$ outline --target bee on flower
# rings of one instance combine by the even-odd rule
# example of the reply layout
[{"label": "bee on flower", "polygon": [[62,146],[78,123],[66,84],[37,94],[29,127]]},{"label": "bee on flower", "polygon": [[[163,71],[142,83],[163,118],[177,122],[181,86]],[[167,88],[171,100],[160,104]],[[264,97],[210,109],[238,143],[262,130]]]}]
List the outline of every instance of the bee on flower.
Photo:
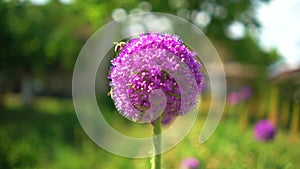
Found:
[{"label": "bee on flower", "polygon": [[112,43],[116,45],[115,46],[114,51],[117,53],[119,53],[123,48],[126,44],[127,43],[120,41],[122,42],[114,42]]}]

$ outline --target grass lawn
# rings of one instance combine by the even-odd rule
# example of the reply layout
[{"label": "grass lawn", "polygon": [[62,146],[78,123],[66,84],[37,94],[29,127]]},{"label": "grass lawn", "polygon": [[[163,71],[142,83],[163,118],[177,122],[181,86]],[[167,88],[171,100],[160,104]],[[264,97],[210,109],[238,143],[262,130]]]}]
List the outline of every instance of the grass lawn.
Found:
[{"label": "grass lawn", "polygon": [[[42,97],[36,99],[32,108],[21,107],[16,97],[12,96],[6,101],[6,107],[0,111],[0,168],[7,169],[13,168],[62,169],[92,169],[97,168],[102,169],[142,169],[150,168],[150,163],[149,159],[135,159],[120,157],[107,152],[92,142],[82,129],[78,121],[73,108],[72,100]],[[268,142],[258,142],[253,138],[252,127],[252,123],[242,132],[238,127],[238,120],[233,117],[224,117],[214,134],[205,144],[198,144],[198,139],[205,117],[199,116],[192,130],[184,140],[174,148],[163,155],[163,168],[168,169],[174,169],[179,168],[180,161],[186,157],[192,156],[198,158],[201,164],[201,168],[229,169],[260,169],[264,168],[269,169],[295,169],[300,168],[300,143],[299,139],[290,139],[289,135],[279,128],[274,141]],[[110,118],[110,123],[113,123],[115,128],[120,129],[125,129],[135,135],[145,135],[145,130],[149,130],[150,126],[136,128],[130,124],[123,122],[118,122],[119,118]]]}]

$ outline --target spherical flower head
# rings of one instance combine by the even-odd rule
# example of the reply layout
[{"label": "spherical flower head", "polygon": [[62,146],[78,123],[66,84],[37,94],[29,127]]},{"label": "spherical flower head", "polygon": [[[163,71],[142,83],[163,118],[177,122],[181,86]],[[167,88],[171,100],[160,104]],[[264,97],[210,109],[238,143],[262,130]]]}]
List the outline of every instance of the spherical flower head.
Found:
[{"label": "spherical flower head", "polygon": [[255,124],[254,131],[254,136],[256,140],[261,141],[270,141],[274,139],[276,133],[276,129],[274,125],[269,121],[265,119],[259,121]]},{"label": "spherical flower head", "polygon": [[110,71],[109,78],[111,80],[110,85],[112,89],[112,97],[115,102],[116,107],[120,113],[129,119],[138,122],[150,122],[162,115],[162,121],[168,122],[174,117],[185,114],[195,107],[198,101],[198,97],[203,85],[203,75],[200,71],[201,66],[200,62],[196,59],[196,54],[185,46],[178,36],[158,33],[151,33],[147,34],[143,34],[136,38],[130,39],[118,54],[116,58],[112,60],[112,66]]},{"label": "spherical flower head", "polygon": [[200,168],[200,164],[198,160],[196,158],[192,157],[189,157],[185,159],[181,162],[180,169],[198,169]]}]

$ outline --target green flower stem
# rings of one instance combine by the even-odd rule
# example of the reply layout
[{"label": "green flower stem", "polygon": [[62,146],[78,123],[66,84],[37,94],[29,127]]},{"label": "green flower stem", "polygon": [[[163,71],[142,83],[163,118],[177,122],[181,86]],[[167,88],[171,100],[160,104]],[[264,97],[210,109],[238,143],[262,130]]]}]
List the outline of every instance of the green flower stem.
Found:
[{"label": "green flower stem", "polygon": [[260,145],[260,152],[258,158],[258,164],[257,169],[265,169],[266,167],[267,161],[268,163],[267,158],[267,154],[269,150],[269,145],[267,145],[271,143],[264,143],[264,145]]},{"label": "green flower stem", "polygon": [[161,169],[161,136],[158,136],[161,134],[162,130],[161,116],[154,121],[153,128],[153,141],[154,147],[153,153],[154,153],[152,158],[152,165],[151,169]]}]

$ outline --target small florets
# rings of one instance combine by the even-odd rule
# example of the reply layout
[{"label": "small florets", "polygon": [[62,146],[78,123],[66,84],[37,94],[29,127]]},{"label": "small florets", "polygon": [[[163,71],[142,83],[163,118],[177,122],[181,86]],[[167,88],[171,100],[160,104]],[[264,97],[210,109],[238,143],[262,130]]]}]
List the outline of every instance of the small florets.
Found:
[{"label": "small florets", "polygon": [[[150,122],[159,116],[162,108],[163,120],[182,115],[194,108],[197,103],[198,97],[203,86],[203,75],[200,71],[201,66],[200,62],[195,58],[196,54],[187,48],[177,36],[173,35],[157,33],[150,33],[141,35],[128,41],[112,62],[112,66],[110,71],[109,78],[111,80],[110,85],[113,91],[112,97],[119,112],[129,119],[136,121]],[[162,91],[164,95],[163,97],[160,92],[154,92],[158,90]],[[146,111],[151,111],[150,114]],[[151,103],[151,96],[153,98]]]}]

